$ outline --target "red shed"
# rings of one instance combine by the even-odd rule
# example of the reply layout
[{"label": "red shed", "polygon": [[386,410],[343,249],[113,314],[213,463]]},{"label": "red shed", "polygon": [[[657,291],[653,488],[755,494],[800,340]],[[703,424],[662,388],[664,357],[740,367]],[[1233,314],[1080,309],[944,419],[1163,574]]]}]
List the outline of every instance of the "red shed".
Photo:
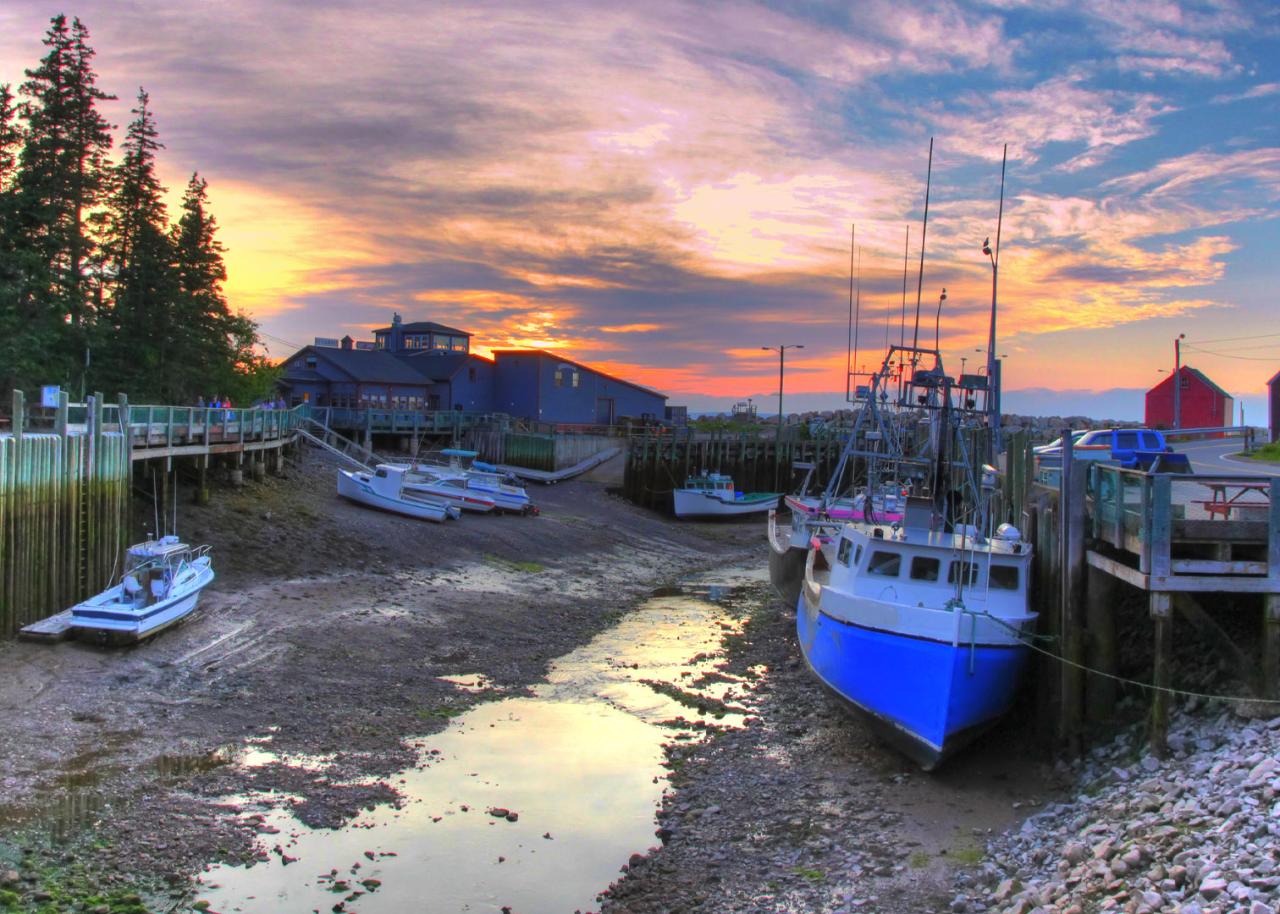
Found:
[{"label": "red shed", "polygon": [[[1179,370],[1181,428],[1204,428],[1229,426],[1233,417],[1233,399],[1199,370],[1183,365]],[[1148,427],[1171,429],[1174,425],[1174,377],[1170,375],[1146,393],[1145,408],[1145,421]]]},{"label": "red shed", "polygon": [[1280,370],[1268,380],[1269,399],[1269,416],[1270,440],[1274,442],[1280,440]]}]

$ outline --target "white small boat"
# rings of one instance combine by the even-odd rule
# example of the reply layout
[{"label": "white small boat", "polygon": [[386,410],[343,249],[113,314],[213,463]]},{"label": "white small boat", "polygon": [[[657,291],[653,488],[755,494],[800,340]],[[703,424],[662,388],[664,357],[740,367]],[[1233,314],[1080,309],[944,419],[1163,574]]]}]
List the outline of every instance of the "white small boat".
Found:
[{"label": "white small boat", "polygon": [[688,478],[683,487],[673,491],[674,514],[678,517],[723,517],[740,516],[766,512],[777,507],[780,497],[779,493],[742,493],[736,491],[731,477],[717,473],[707,473]]},{"label": "white small boat", "polygon": [[201,592],[214,578],[207,546],[193,547],[181,542],[177,536],[165,536],[158,540],[150,540],[133,546],[127,551],[125,571],[119,583],[73,607],[71,611],[71,623],[74,628],[111,637],[116,640],[135,641],[151,636],[188,615],[195,609]]},{"label": "white small boat", "polygon": [[460,509],[440,499],[421,492],[415,492],[405,486],[406,471],[404,467],[392,465],[378,465],[373,472],[338,470],[337,494],[353,501],[383,510],[415,518],[439,522],[460,516]]},{"label": "white small boat", "polygon": [[439,452],[450,461],[444,464],[414,462],[406,467],[410,482],[417,483],[424,480],[463,479],[465,487],[481,498],[491,500],[499,511],[524,514],[538,513],[524,487],[518,484],[513,477],[505,476],[494,467],[476,460],[478,451],[450,448]]},{"label": "white small boat", "polygon": [[441,500],[462,510],[479,513],[488,513],[496,508],[496,501],[483,492],[471,488],[466,477],[432,473],[419,473],[405,472],[404,493],[414,495],[423,495]]}]

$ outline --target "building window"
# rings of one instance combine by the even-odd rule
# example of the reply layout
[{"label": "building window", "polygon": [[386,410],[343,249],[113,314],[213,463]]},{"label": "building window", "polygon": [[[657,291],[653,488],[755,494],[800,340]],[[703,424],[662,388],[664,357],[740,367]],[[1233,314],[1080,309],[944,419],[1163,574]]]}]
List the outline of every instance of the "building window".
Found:
[{"label": "building window", "polygon": [[468,349],[468,339],[463,336],[455,336],[450,338],[450,349],[454,351],[466,352]]},{"label": "building window", "polygon": [[386,349],[386,334],[376,334],[375,339],[375,349]]},{"label": "building window", "polygon": [[315,369],[317,366],[317,360],[315,356],[307,356],[305,360],[305,367],[309,369]]},{"label": "building window", "polygon": [[431,335],[431,348],[436,349],[450,349],[449,337],[440,335]]}]

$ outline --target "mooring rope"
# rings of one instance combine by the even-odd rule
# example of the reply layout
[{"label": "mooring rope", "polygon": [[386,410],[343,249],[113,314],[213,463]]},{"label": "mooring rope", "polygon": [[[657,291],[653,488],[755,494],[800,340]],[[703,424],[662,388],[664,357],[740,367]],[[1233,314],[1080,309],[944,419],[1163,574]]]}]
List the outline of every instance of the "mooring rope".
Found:
[{"label": "mooring rope", "polygon": [[[1250,696],[1226,695],[1198,692],[1162,686],[1117,675],[1093,668],[1040,647],[1032,642],[1024,640],[1022,631],[984,610],[980,612],[961,607],[961,612],[976,616],[984,616],[1010,632],[1018,642],[1041,654],[1081,671],[1112,680],[1126,685],[1130,685],[1151,691],[1186,697],[1217,701],[1241,701],[1280,706],[1280,699],[1259,698]],[[1045,636],[1032,633],[1030,637],[1051,641],[1059,640],[1054,636]]]}]

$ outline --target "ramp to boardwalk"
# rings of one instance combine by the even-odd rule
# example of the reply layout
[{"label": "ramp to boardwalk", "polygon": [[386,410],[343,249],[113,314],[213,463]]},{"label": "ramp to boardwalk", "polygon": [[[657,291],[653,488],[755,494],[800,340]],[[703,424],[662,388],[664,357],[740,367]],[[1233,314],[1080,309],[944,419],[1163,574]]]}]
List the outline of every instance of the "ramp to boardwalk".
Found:
[{"label": "ramp to boardwalk", "polygon": [[509,473],[521,479],[546,484],[552,484],[578,476],[608,461],[622,452],[622,448],[614,447],[596,453],[574,465],[557,471],[547,471],[508,465],[496,465],[496,470],[503,473]]},{"label": "ramp to boardwalk", "polygon": [[384,462],[376,453],[360,444],[309,419],[307,425],[296,429],[299,436],[310,443],[361,469],[371,472],[378,463]]}]

